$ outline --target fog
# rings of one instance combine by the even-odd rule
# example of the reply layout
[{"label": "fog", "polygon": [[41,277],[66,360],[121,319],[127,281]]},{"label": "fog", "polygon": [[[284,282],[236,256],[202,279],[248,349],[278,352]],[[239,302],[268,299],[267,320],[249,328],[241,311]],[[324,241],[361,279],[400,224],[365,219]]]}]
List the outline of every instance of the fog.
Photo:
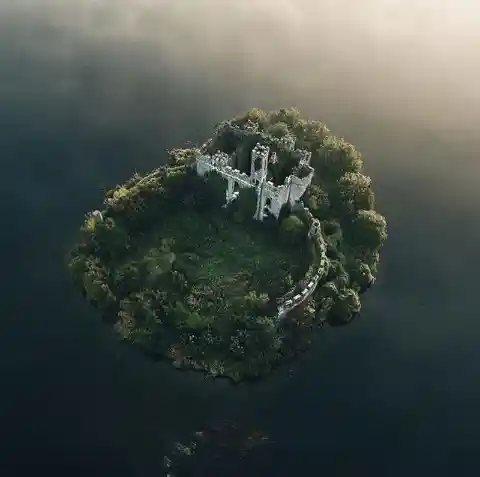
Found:
[{"label": "fog", "polygon": [[[472,444],[478,398],[478,338],[475,265],[480,260],[478,214],[480,172],[479,143],[480,4],[473,0],[361,0],[171,0],[76,0],[0,0],[0,164],[4,177],[0,189],[0,212],[11,220],[0,231],[5,267],[14,273],[3,289],[4,318],[0,322],[6,428],[15,435],[12,446],[49,437],[49,449],[58,449],[68,426],[91,455],[110,449],[118,455],[126,449],[146,460],[154,458],[164,429],[190,428],[230,404],[221,396],[234,396],[253,421],[263,420],[291,445],[315,456],[317,449],[308,441],[319,426],[332,458],[342,453],[342,445],[357,450],[356,470],[373,468],[375,446],[381,446],[386,460],[405,450],[402,472],[416,464],[415,445],[433,453],[421,463],[426,471],[449,455],[436,453],[439,448]],[[321,332],[313,349],[300,360],[291,379],[280,372],[263,387],[226,390],[226,385],[184,380],[131,355],[124,358],[93,312],[76,297],[64,269],[64,255],[85,212],[98,206],[104,189],[126,179],[135,170],[148,170],[165,160],[164,149],[204,140],[218,122],[252,107],[271,108],[297,106],[309,117],[324,120],[334,132],[355,144],[364,155],[366,168],[374,180],[379,210],[388,218],[390,237],[384,252],[378,285],[367,295],[362,318],[349,327]],[[83,459],[65,444],[71,463]],[[365,432],[363,446],[358,443],[359,428]],[[193,396],[199,401],[194,407],[184,404]],[[173,406],[185,406],[179,413],[170,412]],[[379,475],[401,475],[387,472],[387,463]]]},{"label": "fog", "polygon": [[[127,121],[128,113],[138,107],[140,84],[173,78],[176,89],[186,89],[189,102],[200,101],[202,109],[210,109],[212,103],[221,103],[211,120],[208,110],[204,112],[207,121],[214,122],[224,113],[236,112],[252,105],[297,104],[308,114],[335,122],[341,115],[355,119],[357,129],[364,120],[402,122],[461,141],[479,129],[475,120],[480,108],[480,94],[476,83],[480,71],[480,7],[473,0],[417,1],[291,0],[226,2],[222,0],[190,1],[86,1],[66,2],[58,0],[24,1],[0,5],[0,31],[3,53],[18,49],[24,62],[33,59],[40,71],[30,71],[28,80],[9,70],[2,80],[6,85],[18,89],[18,81],[30,81],[31,88],[72,102],[83,94],[86,80],[96,81],[98,103],[89,112],[89,119],[102,123]],[[437,165],[437,179],[459,175],[457,162]],[[470,191],[479,175],[479,165],[472,160],[468,165],[467,191],[462,183],[462,192]],[[421,158],[409,156],[388,166],[410,169],[413,161],[419,169],[427,167]],[[181,113],[181,104],[169,111],[173,123]],[[88,66],[95,78],[88,78]],[[109,85],[98,92],[99,84]],[[12,94],[4,86],[2,94]]]},{"label": "fog", "polygon": [[[72,60],[75,46],[86,45],[98,47],[141,51],[153,61],[159,58],[176,72],[196,76],[197,82],[211,86],[228,83],[237,78],[260,87],[288,87],[297,91],[300,99],[327,93],[339,95],[339,82],[356,108],[365,106],[367,102],[373,111],[383,104],[379,112],[380,116],[395,107],[397,115],[431,121],[436,125],[453,126],[446,114],[434,110],[434,104],[447,99],[457,115],[469,108],[471,102],[480,101],[474,78],[479,74],[480,23],[480,7],[472,0],[418,1],[395,1],[367,0],[361,3],[350,0],[310,1],[298,0],[226,2],[215,0],[185,2],[165,1],[86,1],[68,2],[45,0],[40,2],[20,0],[13,5],[1,5],[2,29],[10,28],[18,40],[31,43],[32,34],[50,33],[50,41],[30,45],[32,51],[51,59]],[[60,43],[56,34],[64,35]]]}]

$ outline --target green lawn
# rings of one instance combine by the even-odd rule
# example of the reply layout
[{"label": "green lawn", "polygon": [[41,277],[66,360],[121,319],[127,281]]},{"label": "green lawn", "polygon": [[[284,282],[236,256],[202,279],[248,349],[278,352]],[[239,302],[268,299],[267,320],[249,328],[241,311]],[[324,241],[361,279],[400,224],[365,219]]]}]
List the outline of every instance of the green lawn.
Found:
[{"label": "green lawn", "polygon": [[[175,242],[172,249],[176,255],[175,269],[183,271],[193,286],[192,292],[197,295],[206,294],[213,290],[216,297],[221,297],[225,301],[246,295],[252,291],[269,294],[273,298],[286,292],[290,282],[288,276],[295,281],[299,280],[304,274],[308,265],[301,252],[281,245],[271,231],[250,228],[227,219],[221,214],[204,216],[192,211],[176,216],[169,216],[157,231],[159,237],[174,238]],[[213,311],[209,305],[209,314]],[[219,304],[223,307],[227,303]]]}]

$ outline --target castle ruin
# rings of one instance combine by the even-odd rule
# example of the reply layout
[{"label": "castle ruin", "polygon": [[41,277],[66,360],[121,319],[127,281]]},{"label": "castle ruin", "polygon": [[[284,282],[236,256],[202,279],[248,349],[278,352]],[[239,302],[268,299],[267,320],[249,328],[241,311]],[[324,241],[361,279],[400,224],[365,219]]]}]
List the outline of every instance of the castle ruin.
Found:
[{"label": "castle ruin", "polygon": [[298,203],[310,184],[314,175],[314,169],[310,165],[311,152],[298,149],[292,152],[299,158],[299,166],[307,169],[308,174],[302,178],[295,175],[289,175],[285,180],[283,185],[275,186],[273,182],[267,179],[268,163],[275,163],[277,159],[275,152],[270,155],[270,148],[257,143],[251,153],[251,162],[250,175],[232,167],[232,156],[222,152],[218,152],[212,156],[199,153],[196,158],[196,169],[198,174],[202,176],[208,175],[209,171],[214,171],[227,180],[226,197],[227,204],[234,200],[238,197],[240,188],[254,188],[257,196],[257,203],[253,218],[262,221],[268,213],[278,219],[282,206],[288,203],[292,206]]},{"label": "castle ruin", "polygon": [[251,153],[251,160],[250,175],[232,167],[232,156],[222,152],[217,152],[214,156],[198,153],[196,160],[196,172],[202,177],[207,175],[211,171],[215,171],[227,181],[226,194],[226,205],[238,197],[241,188],[254,188],[257,196],[256,209],[253,216],[254,219],[261,221],[269,214],[273,215],[277,220],[283,206],[287,204],[305,209],[311,220],[309,237],[315,236],[320,239],[319,260],[313,275],[307,282],[302,290],[295,294],[294,289],[283,296],[278,302],[277,317],[278,321],[283,320],[289,312],[301,304],[313,293],[321,279],[325,276],[328,269],[328,261],[326,255],[326,247],[321,230],[320,221],[312,216],[311,212],[303,204],[300,200],[313,179],[315,169],[310,165],[311,153],[307,151],[298,149],[292,152],[299,158],[298,166],[306,168],[308,174],[301,178],[292,174],[287,177],[282,185],[277,186],[267,179],[268,163],[275,163],[277,159],[275,152],[270,155],[269,147],[257,143]]}]

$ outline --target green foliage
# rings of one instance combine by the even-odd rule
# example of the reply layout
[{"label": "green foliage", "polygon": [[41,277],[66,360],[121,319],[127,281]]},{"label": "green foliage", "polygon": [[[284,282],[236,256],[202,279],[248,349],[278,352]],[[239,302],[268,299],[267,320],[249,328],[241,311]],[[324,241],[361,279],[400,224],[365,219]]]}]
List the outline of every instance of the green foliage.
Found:
[{"label": "green foliage", "polygon": [[357,210],[372,210],[374,206],[374,195],[371,189],[371,179],[363,174],[348,172],[338,180],[337,186],[333,190],[333,204],[337,214],[341,216],[354,214]]},{"label": "green foliage", "polygon": [[283,122],[277,122],[277,123],[269,125],[266,130],[266,132],[276,138],[281,138],[285,136],[289,135],[289,129],[287,124]]},{"label": "green foliage", "polygon": [[359,312],[361,308],[360,299],[357,292],[352,289],[348,289],[336,299],[329,313],[328,319],[331,324],[336,325],[346,324],[352,320]]},{"label": "green foliage", "polygon": [[125,340],[130,340],[132,337],[136,327],[136,322],[134,317],[130,314],[124,311],[120,311],[118,314],[118,320],[114,323],[114,328],[121,338]]},{"label": "green foliage", "polygon": [[[218,124],[213,137],[204,143],[200,152],[213,154],[219,150],[233,155],[234,166],[249,174],[251,150],[260,141],[276,153],[277,162],[268,165],[268,179],[281,186],[290,174],[305,178],[310,169],[299,164],[294,148],[306,149],[312,153],[311,164],[315,169],[315,176],[302,198],[309,212],[296,204],[284,204],[278,221],[271,218],[261,224],[253,220],[257,199],[254,188],[241,188],[237,199],[225,207],[227,181],[213,171],[204,178],[196,175],[194,162],[201,149],[189,148],[168,150],[168,165],[145,175],[133,174],[130,179],[106,192],[102,210],[103,222],[87,214],[69,258],[68,268],[74,282],[112,325],[120,337],[153,355],[170,358],[174,365],[206,370],[211,375],[225,375],[234,379],[265,374],[285,356],[289,356],[305,342],[316,324],[326,319],[332,325],[347,324],[360,312],[360,295],[374,283],[379,261],[379,252],[387,237],[386,219],[374,211],[375,202],[370,178],[363,173],[361,156],[350,143],[334,136],[323,122],[304,119],[296,108],[268,112],[255,108],[242,115]],[[291,299],[320,271],[322,279],[312,295],[280,324],[277,320],[277,301]],[[321,220],[320,234],[308,236],[313,217]]]},{"label": "green foliage", "polygon": [[321,180],[325,180],[333,182],[349,172],[360,172],[363,164],[361,156],[352,145],[340,138],[332,136],[327,136],[319,147],[312,152],[311,165],[315,168],[317,177]]},{"label": "green foliage", "polygon": [[198,154],[199,150],[195,148],[182,149],[180,148],[177,148],[167,151],[169,160],[169,164],[173,166],[184,165],[191,165],[195,163],[196,154]]},{"label": "green foliage", "polygon": [[282,221],[280,226],[281,232],[281,238],[286,244],[291,245],[299,244],[306,237],[307,228],[304,223],[298,216],[291,214]]},{"label": "green foliage", "polygon": [[340,223],[336,220],[332,219],[334,220],[326,220],[322,222],[322,225],[323,233],[329,237],[330,239],[335,240],[341,239],[342,235],[342,229]]},{"label": "green foliage", "polygon": [[209,206],[214,206],[221,207],[225,202],[226,197],[225,193],[227,185],[227,181],[216,172],[215,171],[211,171],[206,179],[207,185],[206,190],[210,191],[208,192],[207,198]]},{"label": "green foliage", "polygon": [[301,119],[301,112],[296,108],[282,108],[278,110],[266,113],[268,120],[270,124],[275,124],[280,122],[286,124],[291,127],[298,123]]},{"label": "green foliage", "polygon": [[365,263],[358,259],[355,259],[347,263],[347,270],[349,274],[351,282],[356,285],[360,293],[364,292],[375,282],[375,278],[369,266]]},{"label": "green foliage", "polygon": [[257,198],[255,190],[252,188],[243,188],[239,190],[239,195],[237,199],[230,203],[229,207],[229,211],[233,214],[233,217],[236,222],[247,222],[251,221],[256,209],[257,203]]},{"label": "green foliage", "polygon": [[216,172],[212,172],[207,178],[202,177],[198,175],[193,168],[187,168],[184,173],[179,185],[178,190],[177,203],[171,205],[177,210],[180,204],[188,209],[193,208],[199,211],[204,211],[209,210],[214,203],[219,206],[224,203],[225,197],[225,180],[220,177]]},{"label": "green foliage", "polygon": [[114,286],[117,291],[118,296],[123,298],[129,294],[130,290],[134,290],[139,288],[145,278],[139,265],[134,260],[115,267],[112,271]]},{"label": "green foliage", "polygon": [[246,122],[247,121],[251,121],[260,125],[260,126],[264,126],[268,121],[268,117],[266,112],[258,108],[252,108],[252,109],[248,111],[245,115]]},{"label": "green foliage", "polygon": [[[304,226],[302,233],[304,237],[310,228],[311,224],[312,224],[313,218],[308,212],[307,210],[303,208],[298,208],[300,209],[295,210],[294,214],[290,215],[299,219],[304,225]],[[292,227],[293,225],[292,223],[284,225],[287,227]]]},{"label": "green foliage", "polygon": [[329,197],[327,192],[323,190],[320,186],[316,184],[312,184],[307,190],[304,201],[306,206],[311,210],[314,215],[320,219],[326,219],[329,215],[331,206]]},{"label": "green foliage", "polygon": [[90,270],[84,275],[83,284],[84,288],[87,296],[91,301],[97,304],[102,308],[108,309],[116,300],[114,295],[108,285],[95,271]]},{"label": "green foliage", "polygon": [[88,216],[85,221],[85,223],[83,227],[83,230],[88,233],[94,233],[96,230],[97,222],[93,216]]},{"label": "green foliage", "polygon": [[108,217],[102,222],[96,224],[93,240],[95,241],[97,249],[97,255],[104,259],[109,260],[120,258],[127,252],[130,246],[130,238],[126,230],[121,227],[118,227],[114,219]]},{"label": "green foliage", "polygon": [[76,285],[83,287],[84,279],[85,275],[88,270],[88,261],[86,257],[79,255],[72,255],[67,265],[71,276]]},{"label": "green foliage", "polygon": [[387,238],[387,226],[385,218],[383,216],[372,210],[360,210],[356,215],[352,222],[346,229],[346,237],[350,244],[360,247],[366,248],[367,250],[374,251],[382,246]]}]

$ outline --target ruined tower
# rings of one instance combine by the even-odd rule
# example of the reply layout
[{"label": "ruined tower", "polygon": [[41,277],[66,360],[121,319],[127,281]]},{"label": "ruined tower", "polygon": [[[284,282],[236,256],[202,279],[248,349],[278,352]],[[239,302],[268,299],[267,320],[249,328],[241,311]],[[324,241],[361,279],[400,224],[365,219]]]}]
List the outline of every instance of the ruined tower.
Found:
[{"label": "ruined tower", "polygon": [[251,167],[250,176],[255,185],[257,186],[266,179],[268,168],[269,148],[270,147],[258,144],[253,148],[251,155]]},{"label": "ruined tower", "polygon": [[270,147],[258,144],[253,149],[251,155],[251,171],[250,175],[252,183],[257,191],[257,204],[254,216],[255,220],[263,220],[265,200],[264,188],[267,176],[268,168],[269,148]]}]

